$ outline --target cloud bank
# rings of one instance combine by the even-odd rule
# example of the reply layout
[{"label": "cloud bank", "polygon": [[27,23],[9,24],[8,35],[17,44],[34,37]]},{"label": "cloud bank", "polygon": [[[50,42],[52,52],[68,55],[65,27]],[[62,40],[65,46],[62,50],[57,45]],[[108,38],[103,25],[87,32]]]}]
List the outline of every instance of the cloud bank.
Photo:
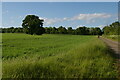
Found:
[{"label": "cloud bank", "polygon": [[110,14],[102,13],[95,13],[93,14],[80,14],[76,16],[73,17],[72,20],[90,20],[98,18],[108,18],[112,16]]},{"label": "cloud bank", "polygon": [[55,24],[56,23],[66,21],[72,21],[79,20],[83,21],[83,20],[87,23],[94,23],[96,20],[101,19],[106,19],[111,17],[112,15],[105,13],[94,13],[92,14],[80,14],[72,17],[66,18],[68,17],[60,18],[44,18],[40,17],[40,19],[44,19],[44,24],[47,25]]}]

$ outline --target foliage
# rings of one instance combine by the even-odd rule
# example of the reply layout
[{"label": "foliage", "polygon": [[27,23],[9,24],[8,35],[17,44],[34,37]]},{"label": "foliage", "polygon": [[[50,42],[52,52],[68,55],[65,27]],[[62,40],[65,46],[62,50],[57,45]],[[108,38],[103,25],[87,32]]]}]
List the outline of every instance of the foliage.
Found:
[{"label": "foliage", "polygon": [[67,31],[65,27],[60,26],[58,29],[58,33],[61,34],[67,34]]},{"label": "foliage", "polygon": [[68,34],[81,35],[102,35],[102,33],[101,29],[97,27],[93,28],[94,27],[90,28],[83,26],[84,27],[79,27],[76,29],[72,29],[72,27],[68,27],[67,30],[65,27],[61,26],[59,28],[51,27],[46,27],[45,29],[45,33],[50,34]]},{"label": "foliage", "polygon": [[33,35],[34,34],[40,35],[44,33],[45,31],[43,27],[41,26],[43,26],[43,22],[44,20],[38,18],[40,17],[33,15],[27,15],[23,21],[22,26],[25,30],[26,33],[29,34]]},{"label": "foliage", "polygon": [[85,27],[80,27],[76,29],[76,34],[81,35],[88,35],[89,33],[89,29],[88,28],[84,26]]},{"label": "foliage", "polygon": [[120,42],[120,35],[103,35],[101,36],[109,39],[110,39],[114,41]]},{"label": "foliage", "polygon": [[[84,27],[79,27],[76,29],[72,29],[72,27],[68,27],[67,30],[65,27],[61,26],[57,28],[55,27],[44,27],[46,28],[41,27],[33,29],[35,34],[40,34],[44,33],[49,34],[66,34],[81,35],[101,35],[102,33],[101,29],[97,27],[93,28],[95,27],[90,28],[83,26]],[[12,27],[8,28],[4,28],[2,29],[2,33],[29,33],[29,30],[25,28],[17,28]]]},{"label": "foliage", "polygon": [[115,22],[109,25],[110,26],[105,26],[103,29],[104,35],[119,35],[120,33],[120,23],[119,22]]},{"label": "foliage", "polygon": [[11,27],[9,28],[2,28],[2,33],[23,33],[24,31],[23,32],[23,28],[18,27],[18,28]]},{"label": "foliage", "polygon": [[68,27],[67,32],[69,34],[75,34],[73,33],[74,29],[73,31],[72,27]]}]

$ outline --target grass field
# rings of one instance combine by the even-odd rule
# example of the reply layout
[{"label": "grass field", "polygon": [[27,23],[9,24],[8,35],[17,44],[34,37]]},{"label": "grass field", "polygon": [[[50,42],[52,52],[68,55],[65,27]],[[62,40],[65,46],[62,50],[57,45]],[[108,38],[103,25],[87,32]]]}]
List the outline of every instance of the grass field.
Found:
[{"label": "grass field", "polygon": [[114,41],[120,42],[120,35],[103,35],[103,37],[110,39]]},{"label": "grass field", "polygon": [[3,36],[3,62],[3,78],[116,78],[118,75],[115,65],[112,65],[116,62],[114,62],[114,58],[110,55],[111,53],[104,43],[101,41],[95,36],[91,36],[73,35],[51,35],[45,34],[41,36],[33,35],[10,33],[4,33]]}]

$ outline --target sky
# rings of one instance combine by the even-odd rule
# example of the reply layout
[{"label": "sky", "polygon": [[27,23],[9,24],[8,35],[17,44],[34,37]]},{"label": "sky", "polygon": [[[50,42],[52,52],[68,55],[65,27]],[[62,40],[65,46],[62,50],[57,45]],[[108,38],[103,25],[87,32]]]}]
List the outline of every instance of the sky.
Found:
[{"label": "sky", "polygon": [[3,2],[2,5],[2,27],[21,27],[22,21],[24,19],[26,15],[34,15],[39,16],[40,19],[44,19],[44,27],[50,27],[48,26],[56,27],[63,26],[67,28],[67,27],[71,27],[76,28],[81,26],[94,27],[98,27],[102,28],[103,26],[111,24],[113,22],[117,21],[118,17],[118,3],[116,2]]},{"label": "sky", "polygon": [[2,0],[2,2],[119,2],[119,0]]},{"label": "sky", "polygon": [[2,25],[2,3],[0,1],[0,28]]}]

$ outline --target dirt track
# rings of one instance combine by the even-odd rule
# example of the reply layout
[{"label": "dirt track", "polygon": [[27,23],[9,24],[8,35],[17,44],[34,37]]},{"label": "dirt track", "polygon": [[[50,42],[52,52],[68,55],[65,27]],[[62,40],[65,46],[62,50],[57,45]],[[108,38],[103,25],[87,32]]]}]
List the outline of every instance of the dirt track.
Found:
[{"label": "dirt track", "polygon": [[113,41],[109,39],[101,37],[100,38],[101,40],[105,42],[108,46],[109,48],[110,46],[110,50],[111,48],[114,52],[116,56],[116,58],[117,56],[120,61],[120,43],[116,42],[118,41]]},{"label": "dirt track", "polygon": [[[106,43],[107,46],[113,51],[114,51],[114,53],[116,60],[116,64],[118,68],[119,74],[120,72],[120,42],[118,43],[117,41],[113,41],[109,39],[101,37],[99,39]],[[118,78],[119,80],[120,78],[120,73]]]}]

